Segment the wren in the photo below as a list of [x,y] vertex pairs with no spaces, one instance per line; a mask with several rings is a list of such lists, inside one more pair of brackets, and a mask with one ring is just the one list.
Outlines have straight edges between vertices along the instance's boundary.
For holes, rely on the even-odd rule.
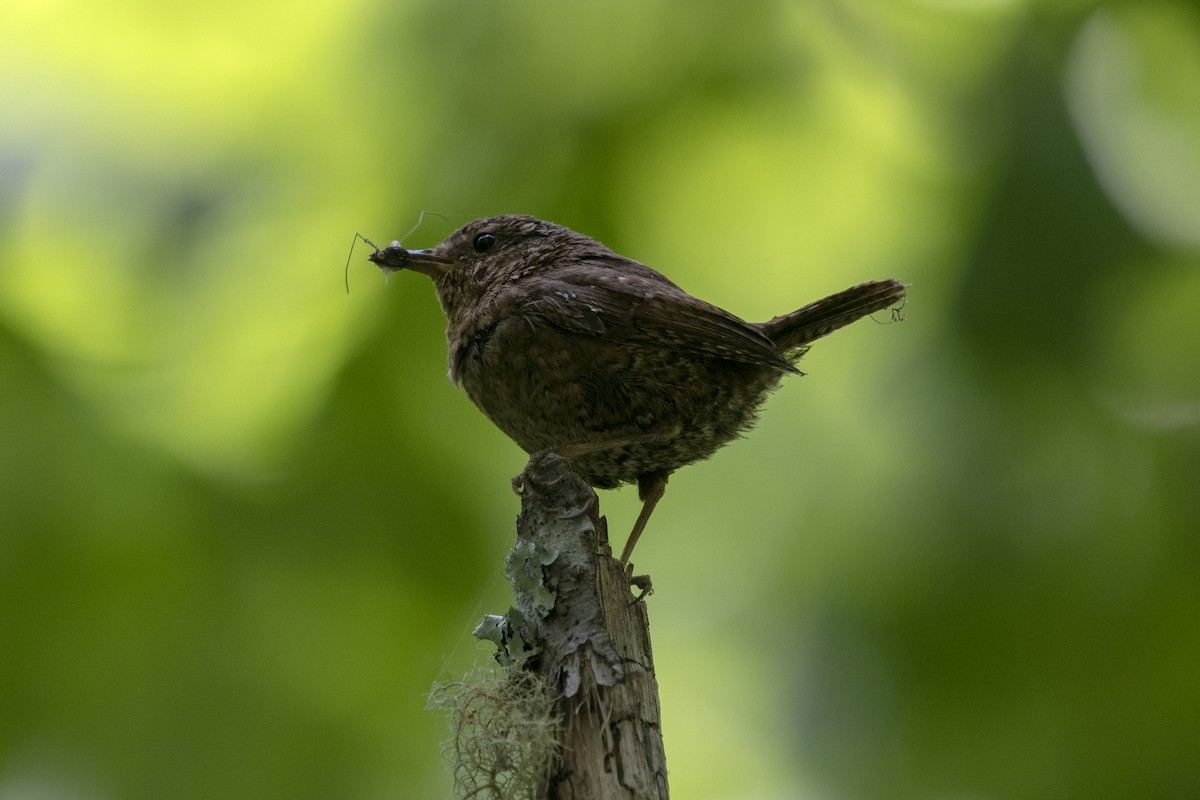
[[786,374],[799,373],[795,365],[812,342],[869,314],[901,304],[906,287],[895,279],[863,283],[762,323],[751,323],[688,294],[662,274],[568,228],[528,216],[506,215],[469,222],[431,250],[409,250],[395,242],[368,257],[386,273],[407,268],[430,276],[448,323],[449,378],[505,433],[529,454],[555,451],[595,488],[608,489],[636,481],[643,505],[620,559],[626,565],[671,475],[679,467],[705,459],[754,425],[760,405]]

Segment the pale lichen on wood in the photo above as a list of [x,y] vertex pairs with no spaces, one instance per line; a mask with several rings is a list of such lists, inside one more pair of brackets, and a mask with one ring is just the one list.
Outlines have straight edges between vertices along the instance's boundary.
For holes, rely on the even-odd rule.
[[476,628],[476,635],[497,643],[497,660],[509,670],[532,671],[541,677],[554,700],[560,740],[534,797],[585,800],[620,798],[660,800],[668,796],[657,684],[651,652],[646,604],[632,593],[624,566],[612,556],[595,492],[571,470],[566,460],[552,454],[533,458],[515,482],[523,497],[517,539],[505,570],[514,587],[515,605],[505,616],[489,616]]

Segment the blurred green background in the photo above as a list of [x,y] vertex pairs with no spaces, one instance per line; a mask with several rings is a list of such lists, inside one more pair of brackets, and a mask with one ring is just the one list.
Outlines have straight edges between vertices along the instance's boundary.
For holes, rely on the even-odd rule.
[[[405,243],[427,247],[477,215],[529,212],[589,233],[747,319],[764,319],[868,278],[898,277],[912,284],[904,325],[858,324],[817,345],[747,439],[676,475],[637,553],[657,590],[650,603],[672,787],[679,798],[1200,798],[1200,11],[1184,0],[778,0],[774,2],[213,2],[197,4],[7,0],[0,9],[0,799],[448,797],[450,782],[439,755],[442,722],[424,710],[424,692],[490,655],[467,634],[478,618],[509,604],[502,568],[518,504],[508,485],[525,458],[446,381],[442,318],[426,278],[402,272],[386,287],[359,245],[344,293],[342,268],[355,230],[385,244],[427,216]],[[623,537],[639,504],[631,488],[601,497],[614,532]]]

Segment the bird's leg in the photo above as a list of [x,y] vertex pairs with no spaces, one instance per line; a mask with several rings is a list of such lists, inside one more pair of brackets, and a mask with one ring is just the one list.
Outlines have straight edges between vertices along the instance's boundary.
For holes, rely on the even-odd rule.
[[642,509],[636,521],[620,557],[620,562],[628,567],[630,558],[636,544],[657,504],[664,494],[668,479],[668,472],[655,472],[642,475],[638,479],[639,497],[643,503]]
[[[569,461],[598,452],[630,445],[668,441],[678,436],[682,428],[679,423],[661,426],[644,433],[589,442],[583,442],[561,445],[531,453],[529,465],[553,452]],[[664,495],[669,473],[662,471],[641,474],[638,479],[639,497],[644,503],[620,557],[621,564],[625,566],[631,582],[636,584],[637,580],[632,574],[629,562],[633,550],[658,502]],[[520,494],[526,481],[529,466],[513,479],[513,490]]]
[[[657,504],[664,494],[669,472],[652,472],[638,476],[639,497],[644,503],[620,557],[620,563],[626,567],[632,579],[632,572],[629,568],[629,560],[635,546]],[[682,427],[676,423],[663,426],[644,433],[597,442],[583,443],[555,448],[558,453],[569,459],[573,459],[596,452],[628,445],[668,441],[678,436]]]

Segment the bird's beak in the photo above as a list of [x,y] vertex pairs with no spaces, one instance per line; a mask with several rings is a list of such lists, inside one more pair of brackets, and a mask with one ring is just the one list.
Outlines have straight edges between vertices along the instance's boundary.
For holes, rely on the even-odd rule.
[[435,279],[447,273],[456,262],[450,259],[437,255],[431,250],[407,250],[398,243],[394,240],[388,247],[376,249],[367,257],[386,274],[404,269],[409,269],[423,273]]

